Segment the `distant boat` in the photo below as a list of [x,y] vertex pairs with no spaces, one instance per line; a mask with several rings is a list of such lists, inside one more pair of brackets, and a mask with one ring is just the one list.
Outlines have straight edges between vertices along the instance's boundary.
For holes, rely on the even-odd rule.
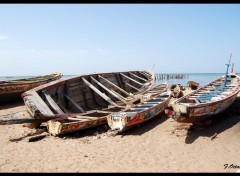
[[108,115],[107,118],[108,124],[112,130],[114,130],[118,132],[121,132],[133,127],[137,125],[145,122],[155,117],[161,113],[164,112],[165,109],[168,105],[170,101],[171,97],[171,95],[169,91],[168,93],[164,87],[164,85],[162,90],[157,88],[154,89],[149,91],[144,95],[141,103],[137,104],[134,106],[118,112]]
[[46,121],[47,126],[49,133],[55,136],[97,126],[102,124],[107,123],[107,115],[124,109],[140,102],[141,96],[143,94],[152,88],[155,82],[155,74],[151,71],[144,71],[107,72],[105,73],[98,73],[79,75],[69,77],[37,87],[26,92],[22,95],[25,105],[32,117],[36,119]]
[[59,79],[62,77],[62,73],[59,73],[58,72],[48,75],[40,76],[24,79],[20,79],[5,81],[0,81],[0,103],[4,103],[17,100],[21,100],[21,94],[26,91],[43,84]]
[[208,119],[214,115],[216,115],[226,110],[234,101],[236,97],[240,90],[240,77],[233,73],[226,74],[222,76],[202,87],[176,100],[169,104],[169,108],[166,109],[165,112],[168,116],[172,118],[178,122],[187,123],[196,123],[201,122]]

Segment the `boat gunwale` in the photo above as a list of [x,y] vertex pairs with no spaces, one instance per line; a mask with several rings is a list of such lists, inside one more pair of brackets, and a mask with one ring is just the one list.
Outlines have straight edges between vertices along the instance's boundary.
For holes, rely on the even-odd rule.
[[[63,74],[59,72],[60,73],[58,73],[54,75],[54,73],[52,74],[42,76],[41,78],[41,76],[39,77],[34,77],[26,78],[26,80],[18,79],[12,80],[0,81],[0,86],[8,86],[15,85],[13,86],[18,85],[24,85],[43,82],[46,81],[60,77],[60,79],[63,75]],[[42,77],[46,76],[50,76],[51,75],[51,77],[47,78],[42,78]],[[39,80],[36,79],[39,78]],[[31,80],[32,79],[34,80]]]
[[[97,73],[83,74],[75,75],[59,79],[52,82],[47,83],[43,85],[41,85],[30,90],[28,91],[34,91],[38,92],[43,89],[47,90],[58,86],[64,84],[68,81],[78,78],[80,78],[86,76],[91,76],[107,74],[115,74],[120,73],[137,72],[142,72],[140,71],[125,71],[121,72],[121,71],[119,72],[109,72]],[[155,81],[155,79],[153,79],[147,83],[151,83],[152,86]],[[154,73],[152,73],[152,78],[155,78]],[[142,70],[145,71],[149,71],[147,70]]]

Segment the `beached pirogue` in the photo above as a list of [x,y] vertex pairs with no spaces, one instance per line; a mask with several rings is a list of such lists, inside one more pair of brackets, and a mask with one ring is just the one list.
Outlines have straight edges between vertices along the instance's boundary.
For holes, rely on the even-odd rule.
[[45,84],[36,88],[30,90],[22,94],[25,105],[27,109],[33,118],[47,120],[47,126],[50,134],[54,135],[58,135],[92,127],[107,123],[107,115],[124,109],[140,102],[141,95],[152,88],[155,82],[155,74],[151,71],[127,71],[125,72],[120,72],[98,73],[67,77],[57,81]]
[[170,117],[171,117],[178,122],[189,123],[197,123],[206,120],[214,115],[218,114],[222,112],[228,108],[234,101],[236,97],[240,90],[240,80],[239,76],[233,73],[231,73],[222,76],[206,85],[183,97],[172,102],[169,106],[164,112]]
[[109,125],[111,129],[120,132],[124,131],[130,128],[142,123],[155,117],[161,113],[164,112],[165,108],[167,107],[169,103],[171,98],[170,93],[163,89],[162,93],[161,94],[159,90],[151,90],[147,92],[147,93],[143,95],[142,102],[130,108],[128,108],[119,112],[114,113],[107,116],[108,125]]
[[41,76],[28,78],[26,79],[20,79],[5,81],[0,81],[0,103],[3,103],[12,101],[17,100],[21,100],[21,94],[26,91],[36,87],[43,84],[59,79],[62,77],[62,73],[59,73],[58,72],[48,75]]

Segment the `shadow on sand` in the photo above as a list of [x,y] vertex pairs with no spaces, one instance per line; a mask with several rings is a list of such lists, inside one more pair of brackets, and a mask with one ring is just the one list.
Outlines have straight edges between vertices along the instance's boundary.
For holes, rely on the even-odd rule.
[[24,104],[23,100],[15,100],[17,101],[2,103],[0,103],[0,110],[4,110],[9,108],[13,108],[24,105]]
[[124,136],[125,135],[141,135],[151,130],[168,119],[168,117],[163,113],[162,113],[157,116],[153,118],[138,125],[134,126],[133,127],[128,129],[128,130],[121,132],[119,134]]
[[225,111],[220,114],[217,115],[211,118],[212,121],[210,125],[203,127],[192,125],[188,130],[187,135],[185,141],[186,144],[190,144],[194,142],[197,138],[201,136],[210,137],[212,138],[217,135],[232,127],[238,123],[239,121],[240,123],[240,97],[237,97],[233,104]]

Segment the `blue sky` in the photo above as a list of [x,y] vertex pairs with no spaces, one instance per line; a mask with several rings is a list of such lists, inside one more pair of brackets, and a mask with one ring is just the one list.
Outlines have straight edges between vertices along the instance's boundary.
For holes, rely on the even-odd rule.
[[224,73],[231,53],[234,66],[236,72],[240,73],[240,4],[0,4],[0,76],[33,75],[42,75],[54,72],[61,72],[65,75],[88,74],[86,73],[152,69],[154,64],[154,72],[159,73]]

